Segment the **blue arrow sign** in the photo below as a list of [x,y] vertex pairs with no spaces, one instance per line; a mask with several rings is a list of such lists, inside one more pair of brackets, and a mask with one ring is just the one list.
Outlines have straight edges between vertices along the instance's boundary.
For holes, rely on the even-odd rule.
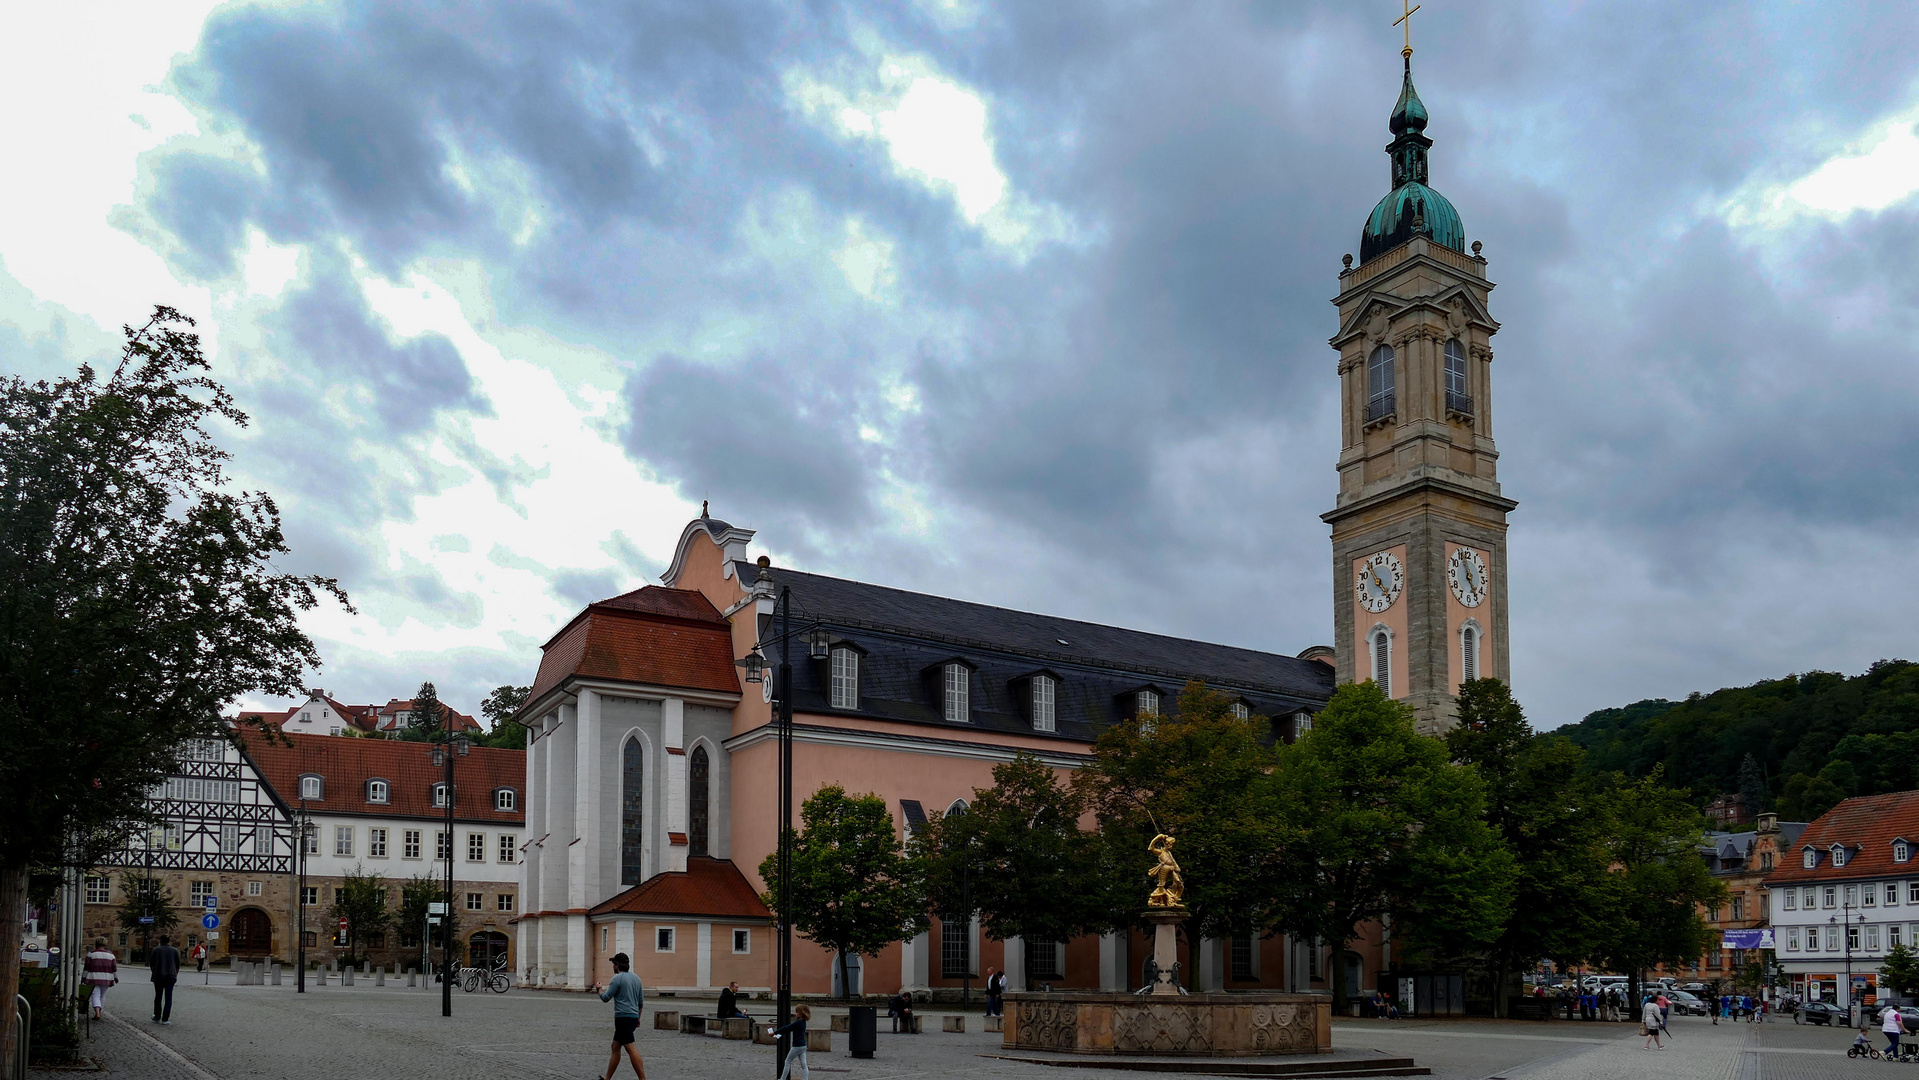
[[150,925],[155,923],[155,916],[141,916],[139,919],[139,923],[143,925]]
[[203,917],[202,922],[203,927],[209,930],[216,929],[220,924],[220,918],[215,914],[209,913]]

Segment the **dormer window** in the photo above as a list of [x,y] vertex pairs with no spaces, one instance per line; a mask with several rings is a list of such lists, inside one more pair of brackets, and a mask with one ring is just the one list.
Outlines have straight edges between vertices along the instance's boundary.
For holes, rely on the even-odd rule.
[[832,708],[855,710],[859,708],[860,691],[859,687],[860,665],[860,653],[850,647],[840,646],[831,650],[831,672],[830,699]]
[[1906,840],[1901,839],[1894,842],[1893,847],[1893,857],[1896,862],[1903,863],[1909,860],[1910,856],[1910,850],[1909,845]]
[[1831,849],[1832,866],[1837,867],[1842,867],[1846,865],[1847,859],[1847,850],[1841,845],[1834,844]]
[[1248,720],[1251,716],[1251,710],[1247,703],[1243,701],[1235,701],[1231,707],[1231,714],[1235,719],[1242,720]]
[[1033,678],[1030,685],[1032,726],[1035,731],[1051,732],[1056,730],[1056,709],[1057,683],[1051,676],[1039,675]]
[[495,791],[494,798],[496,811],[509,812],[516,810],[517,804],[517,795],[515,790],[510,788],[502,788]]
[[1139,717],[1152,717],[1160,714],[1160,696],[1156,690],[1147,689],[1138,691],[1135,696],[1135,715]]
[[308,774],[301,777],[299,783],[300,799],[305,800],[319,800],[323,798],[323,780],[321,776]]
[[943,666],[943,716],[949,722],[961,723],[970,722],[970,670],[964,663],[950,662]]
[[435,783],[432,788],[432,806],[436,808],[445,808],[447,804],[447,785],[443,783]]
[[385,804],[389,802],[389,785],[387,781],[380,779],[368,780],[366,798],[369,803]]
[[1809,869],[1817,867],[1818,858],[1817,851],[1809,848],[1803,852],[1803,867]]

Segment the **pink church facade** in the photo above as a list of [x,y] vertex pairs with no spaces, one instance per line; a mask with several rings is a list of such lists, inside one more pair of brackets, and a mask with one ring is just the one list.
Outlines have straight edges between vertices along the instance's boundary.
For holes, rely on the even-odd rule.
[[[1329,649],[1288,656],[1194,642],[770,567],[764,577],[748,553],[754,533],[704,516],[687,525],[662,584],[588,606],[548,642],[521,721],[529,725],[527,831],[519,938],[520,973],[528,985],[580,989],[606,981],[614,952],[626,952],[649,989],[699,994],[737,980],[748,991],[772,987],[775,944],[757,867],[777,846],[777,744],[769,682],[745,684],[734,661],[777,633],[770,625],[779,588],[791,588],[795,613],[828,629],[829,656],[814,661],[804,640],[794,641],[795,802],[828,783],[884,798],[902,836],[929,813],[946,811],[991,784],[992,767],[1026,751],[1065,773],[1085,764],[1100,730],[1137,710],[1166,708],[1190,676],[1238,694],[1251,712],[1273,718],[1273,738],[1291,740],[1333,690]],[[997,968],[1015,985],[1118,989],[1137,988],[1150,947],[1144,937],[1112,934],[1059,942],[992,941],[975,926],[935,921],[928,931],[858,962],[854,991],[944,993]],[[1375,932],[1346,955],[1287,937],[1182,945],[1182,965],[1207,989],[1327,989],[1332,964],[1345,962],[1355,987],[1371,989],[1392,956]],[[840,990],[834,954],[795,938],[795,992],[826,995]]]

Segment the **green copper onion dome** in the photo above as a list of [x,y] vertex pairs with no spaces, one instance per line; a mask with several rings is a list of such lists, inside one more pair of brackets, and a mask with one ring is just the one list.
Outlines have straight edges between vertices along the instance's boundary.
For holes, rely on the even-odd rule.
[[1412,83],[1409,56],[1406,61],[1402,90],[1388,123],[1395,137],[1387,149],[1393,163],[1393,188],[1372,211],[1362,235],[1360,258],[1361,264],[1402,244],[1419,234],[1462,253],[1466,250],[1463,225],[1455,208],[1444,196],[1428,186],[1428,155],[1432,142],[1423,133],[1430,118]]

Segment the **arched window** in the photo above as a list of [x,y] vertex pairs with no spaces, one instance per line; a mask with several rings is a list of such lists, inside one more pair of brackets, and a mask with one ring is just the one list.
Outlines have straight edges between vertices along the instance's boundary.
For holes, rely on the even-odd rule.
[[705,856],[709,854],[710,799],[709,794],[710,763],[708,753],[704,745],[695,746],[689,762],[689,823],[688,832],[689,852],[690,856]]
[[1448,339],[1445,345],[1446,407],[1449,412],[1470,416],[1473,411],[1468,385],[1466,353],[1458,338]]
[[1395,414],[1394,351],[1388,346],[1383,344],[1374,349],[1368,361],[1368,390],[1367,423],[1379,420]]
[[1375,628],[1369,639],[1372,672],[1371,677],[1385,695],[1391,697],[1393,693],[1391,678],[1391,634],[1384,626]]
[[1461,654],[1461,682],[1469,682],[1479,678],[1480,633],[1477,625],[1470,622],[1460,630]]
[[644,788],[643,751],[637,737],[629,737],[622,750],[620,858],[621,862],[621,884],[629,886],[639,884],[643,879],[643,792]]
[[389,786],[386,780],[380,779],[368,780],[366,801],[373,803],[387,803],[389,799]]

